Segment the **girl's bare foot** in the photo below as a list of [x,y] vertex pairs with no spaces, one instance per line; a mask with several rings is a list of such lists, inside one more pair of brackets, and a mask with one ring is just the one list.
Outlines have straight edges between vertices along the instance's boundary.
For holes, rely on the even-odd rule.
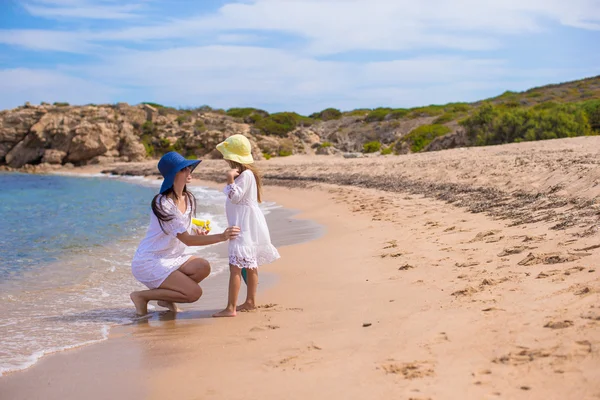
[[176,313],[180,311],[181,311],[175,303],[166,301],[157,301],[157,304],[158,306],[166,308],[172,312]]
[[131,292],[130,297],[135,306],[137,315],[142,316],[148,314],[147,305],[147,301],[138,293],[140,292]]
[[236,315],[236,311],[228,308],[225,309],[215,314],[213,314],[213,317],[235,317]]
[[241,305],[236,308],[237,311],[246,312],[256,310],[256,307],[254,303],[250,303],[246,302],[245,303]]

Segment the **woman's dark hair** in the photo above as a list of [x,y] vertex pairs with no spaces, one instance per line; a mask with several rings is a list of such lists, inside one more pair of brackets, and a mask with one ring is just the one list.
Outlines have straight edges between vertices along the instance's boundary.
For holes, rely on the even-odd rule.
[[[161,194],[157,194],[152,200],[151,207],[154,214],[157,218],[162,231],[166,234],[166,231],[164,230],[163,223],[166,222],[171,221],[175,216],[169,213],[163,209],[162,204],[162,196],[170,196],[174,198],[176,205],[179,200],[177,195],[171,186],[168,190]],[[183,189],[183,195],[187,197],[187,202],[191,207],[191,215],[194,216],[196,215],[196,201],[195,197],[192,192],[187,190],[187,184]]]

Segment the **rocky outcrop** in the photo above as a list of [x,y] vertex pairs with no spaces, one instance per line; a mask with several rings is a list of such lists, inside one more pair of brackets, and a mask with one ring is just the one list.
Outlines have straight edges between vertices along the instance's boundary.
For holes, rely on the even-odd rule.
[[0,112],[0,162],[14,168],[19,168],[27,164],[37,164],[41,163],[56,164],[72,163],[76,165],[88,164],[99,157],[110,157],[114,160],[127,161],[134,161],[146,158],[146,152],[133,125],[142,126],[147,114],[139,108],[120,105],[114,106],[98,106],[66,107],[45,105],[41,106],[27,106],[13,110]]
[[[253,146],[253,157],[258,160],[264,157],[310,154],[337,155],[343,153],[362,152],[364,143],[376,140],[387,146],[399,143],[399,139],[419,125],[431,123],[433,117],[427,117],[404,120],[389,120],[366,123],[364,115],[344,116],[338,119],[316,122],[306,126],[302,124],[284,136],[265,135],[246,119],[230,117],[221,112],[203,108],[195,110],[178,110],[145,104],[133,106],[127,104],[74,106],[44,103],[39,106],[26,105],[12,110],[0,111],[0,164],[12,168],[20,168],[30,165],[60,166],[67,164],[79,165],[139,161],[156,158],[168,151],[175,150],[188,157],[221,158],[219,152],[215,150],[217,144],[232,134],[242,134],[248,137]],[[462,142],[453,139],[446,143],[442,138],[430,145],[428,149],[437,149],[446,145],[455,146]],[[401,154],[410,150],[396,146]]]
[[470,141],[465,133],[461,128],[455,131],[441,137],[434,139],[429,145],[425,147],[424,151],[437,151],[447,149],[462,147],[466,147],[470,145]]

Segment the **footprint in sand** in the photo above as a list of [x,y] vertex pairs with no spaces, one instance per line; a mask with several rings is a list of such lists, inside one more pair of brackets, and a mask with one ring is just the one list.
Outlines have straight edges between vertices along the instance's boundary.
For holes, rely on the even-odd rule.
[[476,266],[480,264],[479,262],[475,262],[471,261],[473,262],[457,263],[459,262],[455,263],[455,266],[459,268],[463,268]]
[[483,241],[485,239],[495,235],[501,232],[501,230],[488,230],[490,231],[486,231],[478,233],[475,237],[475,238],[470,241],[470,243],[481,241]]
[[267,303],[269,304],[260,305],[256,308],[263,309],[272,309],[278,306],[278,304],[272,303]]
[[383,247],[384,251],[386,249],[396,248],[397,246],[397,240],[392,240],[385,243],[386,245],[387,246]]
[[536,277],[536,279],[541,279],[556,275],[560,273],[562,271],[558,270],[551,270],[547,271],[543,271],[539,273]]
[[600,244],[596,245],[595,245],[579,249],[575,249],[575,251],[588,251],[600,248]]
[[513,247],[506,248],[500,253],[496,255],[499,257],[505,257],[511,255],[519,254],[526,250],[533,249],[534,249],[534,247],[522,246],[515,246]]
[[581,315],[581,318],[590,320],[595,321],[600,321],[600,313],[591,311],[588,312]]
[[398,270],[407,270],[415,268],[415,267],[409,264],[404,264],[404,265],[399,267]]
[[392,360],[388,360],[389,362],[380,366],[387,374],[401,375],[405,379],[414,379],[428,377],[434,375],[433,363],[426,361],[417,361],[406,363],[397,363]]
[[497,364],[514,365],[519,365],[531,362],[537,359],[542,358],[546,358],[551,356],[554,350],[536,349],[530,349],[525,347],[521,350],[517,352],[508,354],[492,360],[492,362]]
[[573,321],[567,320],[563,320],[565,321],[551,321],[545,324],[544,326],[545,328],[556,329],[564,329],[570,327],[574,325]]
[[551,264],[564,263],[574,261],[580,259],[581,257],[577,255],[572,254],[564,255],[559,252],[550,253],[538,254],[530,253],[522,260],[517,265],[528,266],[540,264]]
[[467,288],[453,292],[451,295],[457,297],[469,296],[478,292],[478,290],[477,289],[470,286]]
[[279,359],[267,362],[266,365],[273,368],[281,368],[285,371],[289,369],[301,371],[305,368],[317,363],[322,359],[314,354],[323,348],[313,343],[311,343],[301,349],[290,349],[291,354]]

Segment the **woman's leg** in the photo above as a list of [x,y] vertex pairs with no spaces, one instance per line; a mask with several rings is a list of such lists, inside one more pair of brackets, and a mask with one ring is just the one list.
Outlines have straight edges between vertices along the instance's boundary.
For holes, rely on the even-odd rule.
[[197,283],[199,283],[207,277],[208,277],[211,271],[211,267],[209,262],[207,260],[193,256],[178,269]]
[[258,280],[258,268],[246,268],[247,276],[247,295],[245,303],[236,308],[239,311],[248,311],[256,309],[256,304],[255,299],[257,290]]
[[[210,273],[211,269],[210,264],[207,260],[193,256],[192,255],[178,270],[186,275],[195,282],[199,283],[207,277]],[[181,311],[174,302],[164,301],[157,301],[157,305],[168,309],[171,311],[176,312]]]
[[213,315],[213,317],[232,317],[236,316],[236,305],[239,292],[241,284],[241,268],[230,264],[230,277],[229,284],[228,303],[226,308],[220,312]]
[[198,300],[202,294],[202,290],[195,281],[180,271],[176,270],[168,276],[166,280],[156,289],[132,292],[130,296],[135,306],[138,315],[143,315],[147,314],[147,305],[148,301],[155,300],[177,303],[192,303]]

